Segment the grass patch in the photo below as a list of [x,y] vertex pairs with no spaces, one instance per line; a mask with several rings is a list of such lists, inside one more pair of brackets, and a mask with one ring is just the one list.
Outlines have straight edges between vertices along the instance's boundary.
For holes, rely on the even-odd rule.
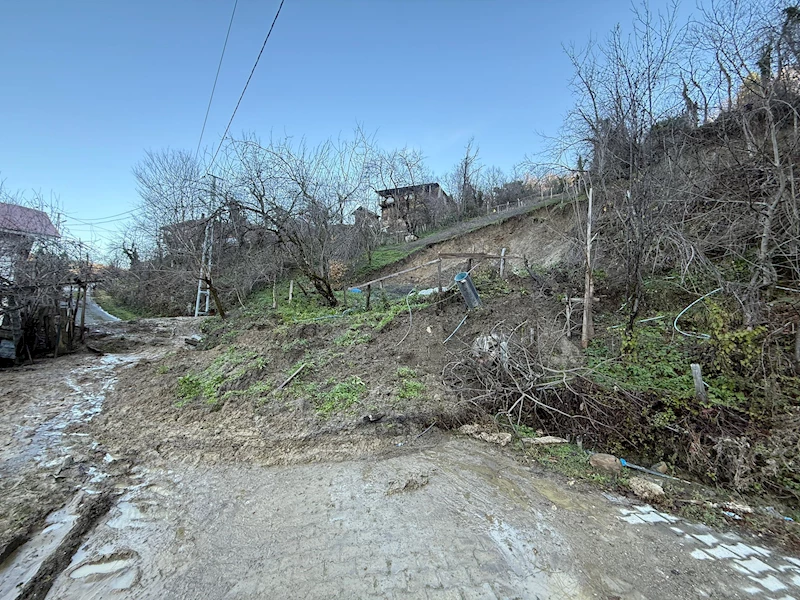
[[371,335],[368,333],[362,333],[360,330],[362,324],[356,323],[351,325],[349,329],[339,336],[334,339],[334,345],[348,347],[368,343],[371,339]]
[[425,390],[425,385],[416,379],[417,375],[416,371],[408,367],[402,366],[397,369],[396,375],[400,380],[397,395],[399,399],[408,400],[413,400],[424,396]]
[[364,278],[371,273],[379,270],[389,265],[404,259],[414,252],[417,249],[409,248],[406,245],[393,245],[389,246],[382,246],[372,251],[372,261],[368,262],[367,255],[365,252],[358,262],[353,275],[355,279],[360,280]]
[[93,290],[92,297],[101,308],[108,313],[124,321],[134,320],[134,319],[151,317],[156,316],[145,310],[138,309],[125,305],[114,298],[104,290],[100,289]]
[[238,391],[258,393],[260,388],[253,389],[256,384],[251,385],[243,390],[235,388],[242,378],[249,373],[262,370],[266,365],[266,360],[254,351],[231,346],[225,352],[221,354],[207,367],[199,372],[190,372],[179,379],[177,392],[179,407],[196,400],[201,400],[207,403],[212,404],[230,397],[229,392]]
[[343,411],[355,404],[361,397],[366,390],[366,385],[358,376],[352,376],[342,382],[336,383],[328,392],[318,393],[313,400],[317,413],[322,416],[327,417],[334,413]]
[[575,444],[563,444],[537,445],[528,447],[528,454],[544,467],[573,479],[589,481],[606,485],[613,483],[612,477],[596,472],[589,463],[589,456]]

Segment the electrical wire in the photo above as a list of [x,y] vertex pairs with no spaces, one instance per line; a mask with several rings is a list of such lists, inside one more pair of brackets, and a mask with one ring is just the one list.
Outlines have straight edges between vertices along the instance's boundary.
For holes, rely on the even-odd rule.
[[265,47],[270,37],[276,22],[279,16],[285,0],[281,0],[280,4],[258,55],[240,96],[230,119],[226,127],[219,144],[208,166],[205,170],[208,172],[212,169],[214,163],[227,135],[243,98],[263,53]]
[[230,33],[236,10],[238,4],[238,0],[235,0],[226,35],[216,73],[204,120],[195,154],[195,158],[197,158],[202,141],[208,118],[218,80],[226,49]]
[[124,212],[102,217],[82,219],[79,219],[67,213],[62,213],[64,217],[80,222],[87,223],[94,223],[113,222],[113,220],[125,220],[120,218],[125,216],[142,210],[142,207],[138,207]]

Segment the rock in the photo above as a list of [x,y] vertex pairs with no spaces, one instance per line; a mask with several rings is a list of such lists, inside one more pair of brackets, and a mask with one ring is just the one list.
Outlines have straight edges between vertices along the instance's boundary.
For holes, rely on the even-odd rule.
[[492,433],[482,432],[477,436],[486,442],[498,444],[504,446],[511,442],[513,436],[509,433]]
[[641,499],[647,501],[653,500],[664,496],[666,494],[660,485],[639,477],[634,477],[629,480],[629,485],[634,494]]
[[667,464],[663,461],[661,461],[651,466],[651,470],[664,474],[668,473],[668,468]]
[[753,513],[753,509],[750,506],[734,502],[727,502],[723,504],[723,507],[730,511],[741,514],[749,514]]
[[490,443],[498,444],[504,446],[511,442],[512,438],[512,434],[508,433],[490,433],[485,431],[481,431],[481,426],[477,424],[467,424],[461,426],[458,430],[459,433],[477,438]]
[[617,475],[621,473],[622,467],[620,460],[616,457],[610,454],[596,453],[591,456],[589,461],[591,466],[601,471],[608,472],[606,473]]
[[479,432],[480,426],[476,424],[465,424],[458,429],[459,433],[466,435],[473,435]]
[[566,439],[558,437],[552,436],[540,436],[542,437],[528,438],[522,438],[523,444],[528,445],[542,445],[557,444],[568,443]]

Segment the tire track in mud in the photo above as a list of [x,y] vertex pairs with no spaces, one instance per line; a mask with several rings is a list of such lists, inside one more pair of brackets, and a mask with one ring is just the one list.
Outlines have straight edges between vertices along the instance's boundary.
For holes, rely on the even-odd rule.
[[[125,480],[129,474],[130,464],[114,459],[87,433],[74,431],[84,429],[102,410],[104,400],[118,380],[117,368],[136,363],[141,357],[135,355],[127,356],[105,355],[98,361],[81,359],[79,365],[68,365],[66,373],[59,372],[65,400],[55,412],[47,404],[35,401],[26,407],[24,413],[31,413],[36,419],[34,426],[19,426],[15,437],[28,432],[12,456],[5,457],[2,470],[5,475],[20,474],[20,482],[32,477],[47,477],[62,478],[63,485],[77,487],[77,493],[68,492],[68,501],[55,510],[47,510],[53,501],[45,497],[38,497],[40,517],[32,519],[0,548],[0,600],[24,600],[45,598],[59,574],[68,566],[84,538],[116,503],[121,492],[112,489],[112,482]],[[88,456],[76,463],[73,457],[82,454]],[[40,382],[23,380],[23,383],[34,384]]]
[[79,514],[74,524],[56,548],[41,564],[36,573],[22,588],[16,598],[20,600],[44,600],[48,594],[58,575],[67,568],[87,533],[91,531],[99,520],[106,515],[115,503],[117,495],[107,491],[94,495],[85,495],[80,505]]

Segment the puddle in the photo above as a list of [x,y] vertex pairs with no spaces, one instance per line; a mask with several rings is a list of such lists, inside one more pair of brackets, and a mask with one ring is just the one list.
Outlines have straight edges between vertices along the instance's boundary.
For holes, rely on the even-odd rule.
[[130,589],[138,582],[141,576],[141,571],[136,563],[139,557],[135,551],[125,550],[94,559],[82,561],[69,572],[71,597],[80,598],[106,598],[111,593]]
[[77,515],[74,511],[76,501],[62,509],[51,513],[46,520],[46,527],[10,555],[0,567],[0,600],[15,600],[27,582],[34,577],[42,564],[64,539],[77,519]]
[[130,565],[130,561],[126,559],[118,559],[105,562],[92,563],[84,565],[75,569],[69,576],[73,579],[79,579],[94,576],[102,576],[122,570]]

